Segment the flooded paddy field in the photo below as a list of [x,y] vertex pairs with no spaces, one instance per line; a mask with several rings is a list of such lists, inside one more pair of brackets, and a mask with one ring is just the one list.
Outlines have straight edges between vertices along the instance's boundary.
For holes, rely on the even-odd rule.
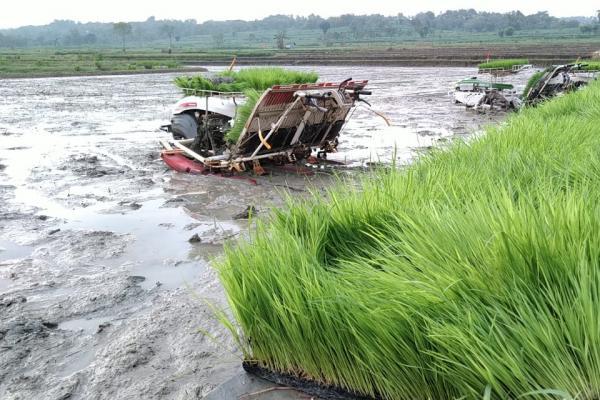
[[[310,187],[321,190],[336,180],[326,173],[310,177],[282,174],[259,178],[256,186],[245,180],[179,174],[168,170],[160,160],[157,140],[168,136],[156,128],[168,121],[170,107],[181,95],[172,83],[175,74],[7,80],[0,81],[0,316],[0,399],[198,399],[239,370],[240,358],[225,330],[213,319],[208,303],[225,304],[224,295],[210,262],[221,254],[223,243],[246,235],[249,223],[233,217],[253,204],[261,217],[282,203],[286,192],[302,196]],[[394,155],[404,164],[433,145],[467,137],[487,124],[501,122],[505,114],[479,114],[454,105],[447,94],[453,82],[475,74],[474,68],[398,68],[356,67],[314,67],[323,80],[370,79],[372,107],[390,118],[392,127],[361,105],[347,125],[334,158],[358,167],[371,162],[389,162]],[[526,76],[511,77],[522,87]],[[194,234],[200,240],[189,243]]]

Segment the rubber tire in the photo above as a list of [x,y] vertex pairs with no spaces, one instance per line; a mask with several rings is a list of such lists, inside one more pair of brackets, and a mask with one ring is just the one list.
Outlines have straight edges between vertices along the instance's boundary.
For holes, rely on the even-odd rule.
[[198,129],[198,125],[194,117],[187,113],[173,115],[171,122],[171,128],[174,139],[178,139],[182,138],[189,139],[194,139],[197,135]]

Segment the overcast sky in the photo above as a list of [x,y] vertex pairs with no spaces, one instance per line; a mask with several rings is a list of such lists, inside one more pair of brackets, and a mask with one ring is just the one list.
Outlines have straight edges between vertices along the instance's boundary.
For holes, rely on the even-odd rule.
[[68,19],[85,22],[94,21],[104,22],[144,20],[150,16],[154,16],[158,19],[196,19],[197,21],[239,19],[250,20],[259,19],[272,14],[307,15],[312,13],[327,17],[340,15],[345,13],[364,14],[377,13],[387,15],[405,14],[410,16],[422,11],[433,11],[437,13],[448,9],[473,8],[479,10],[504,12],[518,9],[526,14],[547,10],[553,16],[595,16],[595,10],[600,8],[600,0],[578,0],[574,1],[556,0],[482,0],[478,1],[460,0],[437,1],[431,0],[406,1],[390,0],[365,0],[359,1],[339,0],[235,0],[212,1],[200,0],[157,1],[147,0],[103,0],[99,1],[71,0],[40,0],[36,1],[20,0],[4,0],[0,13],[0,29],[28,25],[43,25],[57,19]]

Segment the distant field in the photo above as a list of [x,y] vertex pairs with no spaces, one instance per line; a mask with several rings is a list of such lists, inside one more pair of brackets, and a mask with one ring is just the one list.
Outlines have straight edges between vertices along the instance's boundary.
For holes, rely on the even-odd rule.
[[[105,48],[97,49],[79,48],[0,50],[0,78],[100,74],[127,72],[131,73],[181,70],[190,66],[215,65],[229,64],[233,57],[237,57],[238,65],[377,65],[400,66],[476,66],[489,57],[493,59],[506,59],[527,58],[532,64],[545,65],[567,62],[574,59],[588,59],[593,52],[600,50],[600,38],[578,38],[569,35],[555,36],[555,41],[543,40],[534,36],[518,35],[508,40],[490,34],[462,35],[453,34],[441,38],[437,36],[424,40],[367,43],[355,42],[350,44],[334,43],[323,43],[322,37],[315,36],[312,41],[307,37],[299,37],[295,47],[281,50],[273,48],[272,37],[255,36],[254,48],[242,47],[243,38],[237,38],[241,47],[203,48],[207,43],[200,40],[194,42],[180,41],[170,54],[162,47],[128,48],[124,53],[121,49]],[[288,36],[294,39],[294,32],[289,32]]]
[[0,77],[25,76],[45,76],[70,74],[74,75],[90,73],[104,73],[120,71],[144,71],[156,69],[171,69],[181,67],[176,59],[158,59],[149,54],[149,57],[112,57],[109,52],[104,51],[100,52],[68,51],[31,50],[23,51],[0,53]]

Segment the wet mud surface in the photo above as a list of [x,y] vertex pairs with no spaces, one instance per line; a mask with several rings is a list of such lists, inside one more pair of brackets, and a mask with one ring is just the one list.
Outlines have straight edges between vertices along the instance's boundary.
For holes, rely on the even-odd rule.
[[[225,296],[210,263],[221,255],[223,243],[245,236],[249,221],[235,218],[252,205],[261,217],[271,208],[282,205],[285,192],[302,196],[310,187],[322,190],[336,179],[327,174],[305,177],[282,173],[258,178],[258,185],[250,185],[248,181],[179,174],[167,170],[159,158],[157,140],[167,135],[156,128],[168,121],[170,106],[181,96],[171,82],[175,74],[10,80],[0,81],[0,244],[0,399],[199,399],[239,370],[241,358],[225,329],[216,322],[207,303],[225,305]],[[431,146],[471,135],[484,125],[501,121],[504,114],[481,115],[453,105],[447,95],[452,83],[475,72],[469,68],[419,68],[315,67],[323,79],[369,78],[374,94],[370,100],[374,109],[386,113],[394,126],[386,127],[383,120],[363,107],[357,109],[341,140],[340,151],[333,158],[357,166],[380,161],[389,162],[395,153],[399,163],[406,163]]]

